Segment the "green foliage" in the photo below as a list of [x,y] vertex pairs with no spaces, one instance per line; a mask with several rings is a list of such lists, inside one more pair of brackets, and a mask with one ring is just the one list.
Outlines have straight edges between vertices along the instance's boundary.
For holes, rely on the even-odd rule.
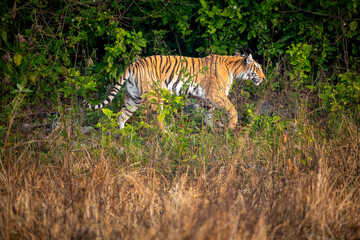
[[288,127],[289,123],[289,122],[284,120],[278,115],[268,116],[270,115],[260,115],[256,113],[255,109],[254,104],[249,104],[246,106],[247,110],[247,118],[246,123],[247,121],[247,127],[252,135],[256,135],[260,133],[259,137],[265,139],[271,144],[273,144],[275,140],[274,135],[278,136]]
[[177,96],[169,91],[169,90],[161,87],[159,83],[160,82],[154,82],[152,88],[153,90],[146,94],[145,95],[144,97],[150,99],[149,104],[154,104],[158,106],[157,109],[158,114],[157,121],[162,122],[160,123],[164,122],[165,118],[169,121],[172,116],[177,115],[177,116],[182,115],[179,113],[184,105],[184,101],[183,96]]
[[149,49],[149,52],[154,55],[168,55],[172,54],[173,50],[169,49],[169,47],[167,43],[165,41],[166,34],[169,32],[165,30],[153,30],[153,38],[152,49]]
[[332,112],[339,113],[347,113],[351,115],[360,113],[360,75],[354,72],[348,72],[339,75],[339,81],[335,85],[327,84],[323,87],[323,93],[319,95],[323,101],[324,105]]
[[[125,30],[121,28],[115,28],[115,43],[105,46],[105,51],[108,53],[105,57],[107,63],[106,72],[115,78],[119,78],[118,69],[120,68],[115,67],[114,64],[115,61],[120,55],[122,59],[126,59],[125,66],[133,59],[134,55],[141,53],[141,48],[146,46],[146,41],[142,37],[142,32],[136,32],[134,31],[130,32]],[[126,46],[130,46],[128,50]],[[109,35],[112,33],[108,33]]]
[[[146,46],[146,42],[141,33],[134,30],[126,30],[118,26],[119,22],[114,20],[114,13],[105,9],[99,11],[96,6],[88,2],[84,6],[82,2],[76,3],[63,3],[59,5],[55,2],[39,3],[31,0],[24,8],[18,7],[25,3],[17,1],[17,8],[15,14],[10,7],[1,10],[5,12],[0,26],[1,38],[0,44],[3,60],[0,64],[2,72],[0,77],[6,81],[1,87],[1,97],[4,102],[9,101],[13,96],[6,93],[14,93],[13,89],[16,89],[16,85],[26,81],[28,86],[33,91],[28,95],[34,99],[34,103],[42,102],[49,103],[49,98],[55,102],[63,96],[67,97],[75,92],[75,87],[81,88],[85,86],[85,90],[95,90],[95,86],[104,83],[99,80],[103,75],[117,77],[124,65],[129,63]],[[52,11],[53,16],[49,19],[43,17],[45,13],[44,11]],[[121,62],[120,66],[114,65],[117,61]],[[67,11],[68,7],[71,7],[72,11]],[[99,54],[98,48],[103,49]],[[107,41],[112,43],[103,44]]]
[[111,110],[107,109],[101,109],[103,113],[104,113],[107,118],[105,122],[106,123],[98,123],[96,127],[101,127],[103,132],[107,132],[107,131],[116,129],[118,126],[118,121],[119,117],[121,114],[121,112],[117,113],[113,113]]
[[292,65],[292,69],[290,75],[290,79],[293,80],[297,87],[304,83],[310,83],[310,78],[309,74],[311,71],[311,60],[309,59],[311,54],[311,46],[307,44],[297,43],[299,44],[292,44],[286,52],[287,53],[289,57],[289,61]]

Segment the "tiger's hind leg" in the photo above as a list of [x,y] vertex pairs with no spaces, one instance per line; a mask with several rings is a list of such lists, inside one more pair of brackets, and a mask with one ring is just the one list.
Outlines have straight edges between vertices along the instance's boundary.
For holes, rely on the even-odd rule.
[[141,97],[137,95],[133,96],[132,96],[127,93],[126,92],[126,96],[124,100],[124,105],[122,109],[121,110],[121,114],[119,118],[119,128],[120,130],[124,128],[125,126],[126,121],[133,115],[138,108],[142,101]]

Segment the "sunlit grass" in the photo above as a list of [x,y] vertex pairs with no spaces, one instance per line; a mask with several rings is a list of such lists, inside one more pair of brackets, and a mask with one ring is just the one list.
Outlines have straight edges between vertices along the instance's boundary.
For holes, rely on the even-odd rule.
[[[270,239],[356,239],[360,238],[359,171],[359,134],[357,125],[345,116],[339,116],[339,122],[346,122],[346,127],[334,128],[325,128],[311,119],[311,115],[299,113],[295,119],[284,121],[271,118],[264,118],[249,124],[236,133],[221,129],[210,130],[205,127],[195,129],[191,126],[165,134],[151,128],[140,128],[138,132],[129,134],[118,139],[109,139],[107,134],[95,133],[90,136],[72,135],[70,130],[64,127],[45,141],[39,141],[41,133],[21,137],[2,155],[0,182],[0,234],[3,239],[91,239],[95,238],[108,239]],[[77,139],[77,145],[72,144]]]

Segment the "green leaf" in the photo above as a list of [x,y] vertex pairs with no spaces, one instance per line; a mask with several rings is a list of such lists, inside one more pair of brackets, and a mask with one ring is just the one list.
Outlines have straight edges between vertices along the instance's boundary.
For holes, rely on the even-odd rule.
[[360,84],[359,83],[353,82],[353,85],[356,90],[360,91]]
[[6,31],[2,31],[1,34],[1,36],[4,41],[6,45],[8,45],[7,36],[7,32]]
[[306,85],[306,89],[307,88],[311,90],[314,90],[316,87],[312,85]]
[[21,63],[22,59],[22,55],[21,55],[18,53],[16,53],[13,59],[14,59],[14,62],[18,67]]
[[208,8],[207,1],[203,0],[200,0],[200,2],[203,8],[206,9]]
[[115,77],[113,78],[117,78],[117,71],[118,69],[117,68],[113,68],[110,72],[110,76]]
[[163,112],[161,112],[158,116],[158,120],[161,124],[163,122],[165,117],[165,113]]
[[225,21],[220,19],[221,20],[219,20],[215,23],[215,27],[219,29],[219,28],[223,28],[222,27],[225,23]]
[[113,113],[110,109],[104,109],[103,107],[102,111],[108,118],[112,118],[111,117]]
[[352,21],[349,26],[351,27],[349,28],[353,31],[355,31],[357,27],[358,24],[357,21]]
[[252,32],[248,32],[247,38],[249,41],[252,37]]
[[239,32],[242,33],[244,32],[247,26],[246,23],[244,24],[239,28]]
[[32,90],[25,88],[21,90],[23,91],[21,92],[29,93],[34,92]]
[[200,48],[195,49],[196,52],[202,52],[205,48],[202,46],[198,47]]
[[29,74],[29,77],[32,82],[35,82],[37,77],[37,74],[33,72]]

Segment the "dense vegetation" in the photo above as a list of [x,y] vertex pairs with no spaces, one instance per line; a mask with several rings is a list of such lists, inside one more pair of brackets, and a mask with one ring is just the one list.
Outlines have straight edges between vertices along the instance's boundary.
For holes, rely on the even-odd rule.
[[[1,148],[0,171],[0,239],[58,238],[90,239],[94,238],[191,239],[360,239],[360,104],[360,2],[356,0],[324,1],[242,0],[202,1],[178,0],[110,1],[18,0],[0,2],[0,80],[0,144]],[[146,117],[146,106],[142,107],[136,116],[132,117],[120,138],[113,138],[110,132],[115,132],[116,114],[122,103],[123,93],[105,111],[83,112],[76,96],[80,95],[95,102],[108,95],[108,86],[115,82],[128,64],[137,58],[156,54],[201,57],[211,54],[232,55],[238,52],[252,54],[266,72],[267,82],[256,88],[249,82],[235,83],[229,96],[239,112],[240,123],[235,133],[221,126],[227,120],[221,110],[215,113],[217,125],[211,128],[204,126],[201,112],[185,109],[186,98],[177,97],[159,89],[152,94],[167,101],[160,115],[166,123],[169,133],[163,135]],[[85,134],[84,126],[92,126],[90,133]]]

